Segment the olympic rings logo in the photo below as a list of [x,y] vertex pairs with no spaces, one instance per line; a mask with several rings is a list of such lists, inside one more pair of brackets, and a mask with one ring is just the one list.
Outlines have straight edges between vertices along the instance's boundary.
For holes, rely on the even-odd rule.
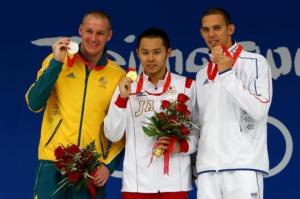
[[270,116],[268,118],[268,123],[276,127],[282,134],[284,138],[285,142],[285,153],[282,159],[274,168],[270,169],[269,174],[269,175],[265,177],[271,177],[279,173],[286,167],[290,160],[292,155],[293,149],[293,143],[291,135],[289,131],[285,125],[275,118],[274,118]]

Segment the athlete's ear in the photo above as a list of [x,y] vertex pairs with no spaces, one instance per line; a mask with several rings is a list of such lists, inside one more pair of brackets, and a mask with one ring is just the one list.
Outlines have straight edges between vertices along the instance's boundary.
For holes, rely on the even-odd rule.
[[109,30],[108,33],[107,41],[110,41],[112,37],[112,30]]
[[78,29],[78,32],[80,36],[82,36],[83,26],[81,23]]
[[228,27],[228,33],[230,36],[234,34],[235,30],[235,25],[233,24],[229,24]]
[[169,47],[167,50],[167,56],[169,57],[171,55],[172,51],[171,47],[170,49]]
[[137,47],[136,49],[136,53],[138,58],[140,59],[139,53],[139,49]]

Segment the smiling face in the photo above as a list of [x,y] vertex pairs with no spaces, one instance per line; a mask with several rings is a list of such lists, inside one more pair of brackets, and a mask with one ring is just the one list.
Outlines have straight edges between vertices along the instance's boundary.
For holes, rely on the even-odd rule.
[[163,79],[167,69],[166,64],[166,62],[171,52],[170,48],[168,49],[164,46],[163,41],[160,37],[145,37],[141,39],[139,46],[137,49],[137,54],[139,58],[142,65],[144,71],[150,78],[150,80],[158,80]]
[[209,49],[211,49],[216,46],[221,45],[222,45],[228,48],[232,46],[233,43],[231,37],[235,30],[235,28],[233,24],[226,24],[226,22],[224,18],[221,14],[212,14],[210,15],[204,16],[202,19],[202,26],[200,30],[202,36],[205,42]]
[[91,60],[99,60],[102,55],[103,50],[107,41],[111,40],[112,33],[108,19],[101,17],[93,15],[88,15],[84,20],[82,24],[80,25],[79,30],[79,36],[80,34],[82,40],[81,45],[81,49],[80,49],[85,58]]

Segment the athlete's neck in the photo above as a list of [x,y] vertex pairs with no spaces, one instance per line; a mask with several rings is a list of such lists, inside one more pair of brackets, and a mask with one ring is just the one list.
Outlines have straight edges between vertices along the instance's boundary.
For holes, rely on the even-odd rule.
[[93,65],[97,65],[97,64],[101,58],[101,57],[103,53],[103,49],[100,54],[99,52],[97,55],[91,55],[87,53],[82,49],[81,50],[81,55],[84,59],[85,60],[90,63],[95,64]]
[[234,45],[234,43],[231,39],[227,42],[227,44],[223,45],[228,49]]
[[167,71],[166,67],[164,70],[161,70],[163,71],[157,74],[152,75],[150,74],[151,75],[146,74],[149,76],[149,81],[156,86],[159,80],[163,80],[164,79],[167,72]]

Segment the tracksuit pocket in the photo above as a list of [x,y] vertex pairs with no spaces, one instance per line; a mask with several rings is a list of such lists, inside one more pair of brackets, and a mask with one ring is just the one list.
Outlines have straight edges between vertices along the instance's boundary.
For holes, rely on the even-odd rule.
[[45,147],[51,142],[58,130],[61,125],[62,121],[62,119],[60,119],[53,131],[51,135],[46,143],[44,147]]

